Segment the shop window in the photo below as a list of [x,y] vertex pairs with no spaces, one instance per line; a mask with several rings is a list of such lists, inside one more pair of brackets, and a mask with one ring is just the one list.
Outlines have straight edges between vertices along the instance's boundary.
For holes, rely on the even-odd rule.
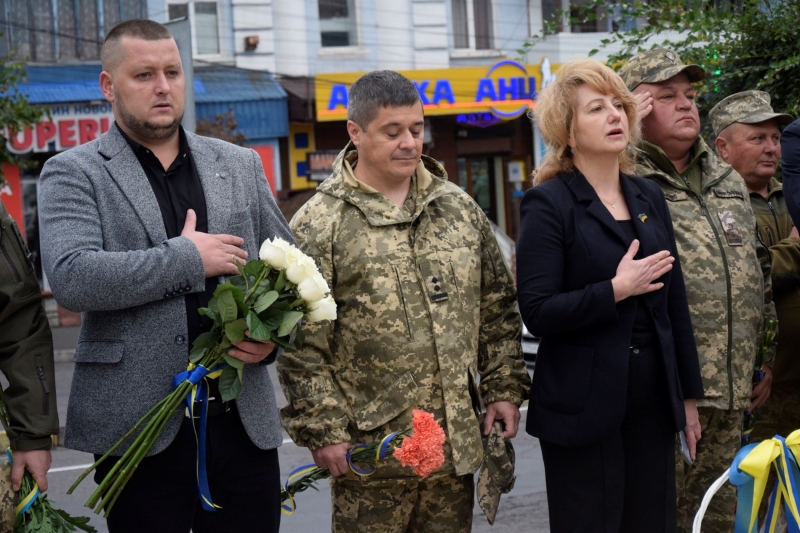
[[495,191],[494,157],[465,157],[457,159],[458,185],[474,199],[490,220],[497,223],[497,215]]
[[357,45],[355,34],[355,17],[354,0],[318,0],[318,9],[320,25],[321,43],[322,47],[340,47],[353,46]]
[[492,0],[451,0],[454,49],[470,49],[483,50],[494,49],[493,14]]
[[169,21],[181,18],[188,18],[192,20],[195,33],[195,54],[199,56],[208,55],[216,55],[220,53],[218,11],[216,2],[189,2],[191,3],[169,4],[168,9]]

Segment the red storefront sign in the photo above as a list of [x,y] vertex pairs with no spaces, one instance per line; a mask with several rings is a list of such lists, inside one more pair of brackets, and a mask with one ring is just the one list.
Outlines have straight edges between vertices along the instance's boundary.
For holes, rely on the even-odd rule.
[[58,104],[50,106],[51,117],[46,117],[33,127],[28,127],[21,131],[7,131],[8,145],[10,151],[17,154],[23,154],[33,152],[57,152],[90,142],[109,129],[113,121],[113,113],[111,104],[106,102],[97,104],[80,103],[70,104]]
[[8,183],[0,188],[0,201],[2,201],[10,215],[16,222],[23,237],[25,237],[25,226],[22,205],[23,207],[20,177],[20,171],[18,167],[3,163],[2,168],[5,178]]

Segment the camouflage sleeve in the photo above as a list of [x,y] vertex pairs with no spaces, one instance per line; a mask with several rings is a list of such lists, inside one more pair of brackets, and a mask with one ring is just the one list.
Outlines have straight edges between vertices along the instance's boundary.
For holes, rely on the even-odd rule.
[[479,355],[478,366],[480,374],[480,393],[486,404],[505,400],[519,406],[527,397],[531,382],[521,352],[521,320],[516,307],[516,295],[513,276],[502,255],[488,221],[482,216],[483,223],[481,228],[483,239],[481,258],[482,277],[480,307]]
[[[280,383],[287,400],[287,405],[281,408],[281,418],[284,427],[295,444],[314,450],[328,445],[351,441],[347,427],[349,420],[345,397],[334,378],[335,364],[330,341],[333,334],[333,323],[327,322],[307,323],[302,327],[307,337],[302,347],[296,350],[287,351],[277,360],[276,367]],[[309,206],[313,200],[291,220],[290,224],[300,249],[316,261],[322,274],[331,287],[335,287],[333,277],[332,234],[330,221],[318,215],[309,216]]]
[[[773,301],[772,279],[771,275],[772,265],[770,252],[768,248],[762,241],[754,224],[753,230],[756,236],[756,251],[759,263],[763,274],[764,286],[764,299],[763,318],[771,318],[777,321],[777,315],[775,305]],[[766,353],[762,363],[771,363],[775,355],[778,342],[774,342],[770,349]],[[775,339],[778,341],[779,329],[779,324]]]

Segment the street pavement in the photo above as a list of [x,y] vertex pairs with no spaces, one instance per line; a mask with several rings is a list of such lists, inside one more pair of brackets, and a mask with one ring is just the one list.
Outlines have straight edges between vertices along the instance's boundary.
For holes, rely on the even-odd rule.
[[[547,533],[549,528],[543,466],[538,440],[521,431],[514,441],[517,459],[516,471],[517,478],[514,490],[502,498],[494,526],[490,526],[482,512],[476,505],[473,524],[473,533]],[[73,515],[90,516],[90,523],[101,533],[107,533],[106,521],[82,506],[96,487],[90,474],[71,496],[65,493],[86,467],[93,462],[93,455],[60,447],[53,450],[53,462],[48,478],[50,486],[47,494],[58,506]],[[282,516],[281,533],[320,533],[330,531],[330,490],[327,483],[320,482],[318,491],[309,490],[296,496],[297,510],[293,516]],[[54,342],[57,355],[56,372],[58,408],[61,426],[66,422],[66,409],[74,366],[69,355],[76,345],[78,328],[54,328]],[[279,449],[282,477],[283,481],[295,467],[313,462],[310,452],[304,448],[296,447],[284,432],[283,446]],[[275,372],[271,368],[271,375],[279,406],[285,405],[286,401],[281,391]]]

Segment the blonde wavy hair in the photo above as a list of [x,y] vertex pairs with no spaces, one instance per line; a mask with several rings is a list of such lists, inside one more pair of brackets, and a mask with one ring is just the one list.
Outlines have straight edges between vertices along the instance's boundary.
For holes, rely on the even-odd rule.
[[[612,95],[620,99],[629,124],[629,146],[637,146],[640,136],[640,129],[637,118],[637,107],[635,99],[622,80],[612,69],[600,62],[592,59],[581,59],[565,62],[556,73],[557,79],[546,87],[538,96],[535,109],[529,112],[529,117],[535,120],[548,147],[548,151],[541,164],[534,172],[534,186],[553,178],[560,173],[572,171],[574,167],[573,153],[570,146],[575,119],[576,89],[584,84],[602,94]],[[620,168],[623,172],[632,173],[634,162],[629,150],[624,150],[619,156]]]

